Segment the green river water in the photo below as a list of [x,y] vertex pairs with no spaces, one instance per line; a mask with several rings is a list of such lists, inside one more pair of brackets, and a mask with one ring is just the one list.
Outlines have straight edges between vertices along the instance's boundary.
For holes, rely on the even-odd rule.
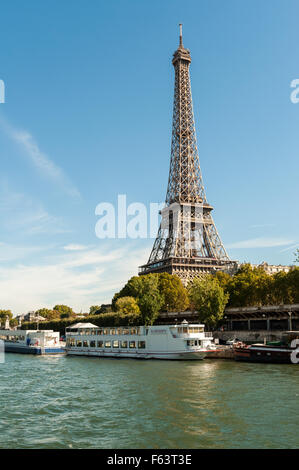
[[224,360],[206,360],[193,362],[87,358],[83,357],[55,357],[6,354],[5,363],[0,364],[0,448],[113,448],[117,449],[148,448],[295,448],[299,446],[299,365],[250,364]]

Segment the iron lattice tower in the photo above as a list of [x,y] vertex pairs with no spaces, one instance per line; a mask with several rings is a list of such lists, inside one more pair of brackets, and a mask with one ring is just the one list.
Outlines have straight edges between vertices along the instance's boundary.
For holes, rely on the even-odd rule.
[[207,201],[201,173],[198,153],[191,90],[189,68],[191,61],[190,51],[184,48],[182,38],[182,25],[180,25],[180,44],[173,56],[172,62],[175,70],[175,80],[172,135],[170,168],[166,198],[166,206],[161,212],[162,218],[157,237],[147,264],[140,267],[139,275],[157,272],[167,272],[171,274],[177,274],[185,284],[200,273],[210,273],[219,270],[229,271],[234,269],[235,263],[230,260],[218,234],[211,213],[213,208]]

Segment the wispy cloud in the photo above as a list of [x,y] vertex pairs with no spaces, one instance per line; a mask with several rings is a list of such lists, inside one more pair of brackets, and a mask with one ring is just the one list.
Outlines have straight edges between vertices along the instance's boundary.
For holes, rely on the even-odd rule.
[[0,199],[0,228],[3,234],[4,229],[10,232],[22,232],[23,235],[34,235],[43,233],[54,234],[70,232],[70,230],[66,228],[62,219],[49,214],[39,202],[34,201],[25,194],[11,190],[5,182],[1,182]]
[[37,246],[15,245],[8,243],[0,242],[0,263],[10,262],[18,260],[18,261],[22,260],[39,252],[45,250],[45,247]]
[[80,194],[78,190],[73,184],[61,168],[54,163],[40,148],[33,136],[27,131],[14,128],[2,115],[0,118],[0,126],[10,138],[20,146],[24,153],[34,166],[37,169],[46,177],[57,185],[58,185],[72,197],[80,197]]
[[288,248],[285,248],[280,251],[281,253],[284,252],[293,250],[295,251],[298,247],[299,249],[299,242],[297,242],[297,243],[287,247]]
[[76,244],[69,244],[65,246],[64,245],[64,250],[69,251],[81,251],[87,249],[88,247],[84,245]]
[[250,228],[260,228],[273,227],[276,225],[271,223],[267,223],[265,224],[255,224],[250,226]]
[[294,243],[294,240],[291,240],[283,238],[274,238],[260,237],[258,238],[250,239],[242,241],[234,242],[225,246],[229,249],[241,249],[262,248],[266,248],[282,246],[290,245],[290,244]]

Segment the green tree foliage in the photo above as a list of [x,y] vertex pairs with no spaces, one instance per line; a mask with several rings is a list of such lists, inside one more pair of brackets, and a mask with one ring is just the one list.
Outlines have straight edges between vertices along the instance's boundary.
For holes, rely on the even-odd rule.
[[121,291],[115,294],[112,300],[112,310],[116,312],[116,303],[119,298],[124,297],[132,297],[137,298],[139,297],[142,290],[142,277],[137,276],[133,276],[126,284],[121,290]]
[[13,317],[11,310],[0,310],[0,325],[3,326],[5,325],[6,320],[7,316],[10,322],[11,321]]
[[12,328],[17,326],[18,324],[18,320],[14,317],[10,319],[10,327]]
[[149,274],[145,276],[135,276],[131,278],[120,292],[115,295],[112,301],[112,305],[114,312],[117,309],[116,304],[118,300],[123,297],[134,297],[139,307],[143,324],[149,325],[153,324],[159,313],[164,303],[164,298],[159,289],[159,274]]
[[93,315],[94,314],[110,313],[112,311],[111,304],[101,304],[101,305],[98,310],[94,311]]
[[[160,296],[163,300],[159,309],[161,311],[185,311],[189,304],[188,293],[178,276],[172,275],[165,273],[160,274],[149,274],[145,276],[135,276],[130,279],[120,292],[114,295],[112,302],[112,309],[116,312],[116,303],[119,298],[124,297],[135,297],[140,308],[140,301],[146,290],[149,282],[150,282],[158,288]],[[147,277],[150,281],[146,280]]]
[[71,307],[64,305],[55,305],[53,308],[54,311],[57,312],[57,313],[60,318],[64,318],[73,317],[74,315],[74,313]]
[[189,287],[189,291],[191,306],[199,313],[199,321],[209,325],[213,328],[222,317],[230,294],[224,292],[224,289],[221,287],[217,278],[211,275],[205,275],[201,277],[195,278]]
[[175,275],[171,275],[167,273],[158,274],[158,285],[160,293],[163,297],[164,301],[162,307],[161,306],[162,311],[185,311],[189,304],[189,299],[187,289],[183,285],[181,279]]
[[230,301],[228,306],[239,307],[253,305],[269,304],[271,297],[271,286],[273,283],[273,278],[265,272],[265,271],[262,267],[252,268],[250,264],[244,264],[232,278],[225,288],[225,289],[229,294]]
[[57,313],[57,311],[45,308],[38,309],[35,313],[43,317],[47,320],[51,320],[58,319],[60,316],[58,311]]
[[93,306],[91,306],[90,309],[89,313],[90,315],[94,315],[95,313],[101,309],[101,306],[97,305]]
[[273,275],[267,274],[262,267],[253,268],[248,264],[243,264],[234,276],[230,276],[224,273],[217,272],[215,276],[219,282],[224,291],[229,294],[229,298],[228,307],[240,307],[251,306],[272,305],[297,303],[299,298],[299,268],[295,267],[287,273],[281,271]]
[[299,263],[299,247],[294,254],[295,256],[295,261],[293,262]]
[[138,277],[139,281],[135,284],[138,285],[138,292],[137,301],[140,311],[142,320],[144,325],[152,325],[155,321],[158,316],[163,304],[164,299],[160,292],[159,287],[159,277],[155,274],[148,274],[148,275]]
[[137,302],[135,298],[130,296],[126,296],[124,297],[120,297],[116,302],[116,310],[121,313],[126,314],[134,313],[139,314],[140,310]]

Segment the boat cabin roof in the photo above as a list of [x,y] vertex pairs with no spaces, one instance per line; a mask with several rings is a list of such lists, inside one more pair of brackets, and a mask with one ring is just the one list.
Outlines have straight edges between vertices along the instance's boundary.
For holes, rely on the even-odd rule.
[[94,328],[98,329],[99,327],[93,324],[89,323],[88,323],[81,322],[77,323],[66,328],[69,329],[79,329]]

